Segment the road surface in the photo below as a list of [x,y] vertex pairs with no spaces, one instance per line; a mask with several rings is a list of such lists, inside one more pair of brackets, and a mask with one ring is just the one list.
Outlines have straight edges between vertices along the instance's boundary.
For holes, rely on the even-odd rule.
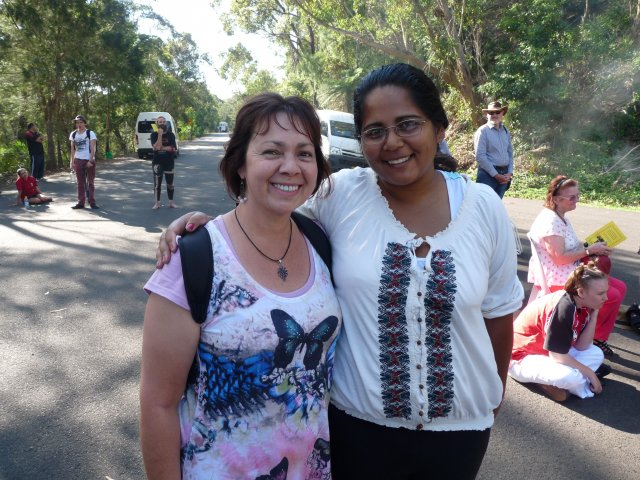
[[[26,211],[12,205],[16,194],[5,188],[0,197],[0,416],[0,479],[144,479],[138,443],[138,386],[142,320],[146,297],[141,287],[153,270],[154,249],[160,232],[178,214],[200,207],[215,215],[233,207],[216,172],[225,134],[216,134],[185,144],[176,163],[176,201],[180,208],[154,210],[150,161],[128,158],[98,164],[96,195],[101,210],[71,210],[76,195],[68,174],[54,175],[41,185],[43,192],[53,194],[56,203]],[[619,354],[610,363],[613,369],[602,395],[584,402],[574,398],[561,406],[510,380],[506,400],[497,421],[479,478],[484,480],[507,479],[640,479],[640,393],[640,337],[623,325],[617,325],[610,342]],[[628,303],[638,296],[637,276],[640,257],[635,253],[640,239],[640,214],[589,208],[581,205],[569,216],[581,237],[614,218],[629,237],[614,255],[614,273],[629,283]],[[505,198],[505,204],[522,237],[542,203]],[[523,241],[525,251],[520,258],[520,275],[523,280],[528,258],[528,244]]]

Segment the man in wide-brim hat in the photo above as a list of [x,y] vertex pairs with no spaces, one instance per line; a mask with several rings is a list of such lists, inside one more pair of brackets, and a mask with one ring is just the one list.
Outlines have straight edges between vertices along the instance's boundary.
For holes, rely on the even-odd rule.
[[474,151],[478,165],[477,182],[488,185],[502,198],[509,187],[513,176],[513,147],[510,134],[502,122],[509,107],[498,100],[488,104],[487,108],[481,110],[487,116],[487,122],[478,129],[474,136]]

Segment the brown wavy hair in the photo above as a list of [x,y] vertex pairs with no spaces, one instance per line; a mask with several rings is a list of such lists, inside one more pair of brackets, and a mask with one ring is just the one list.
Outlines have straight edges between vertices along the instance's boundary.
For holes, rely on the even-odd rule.
[[237,171],[244,166],[249,143],[257,134],[266,134],[272,121],[277,123],[276,117],[278,113],[286,113],[291,124],[298,132],[308,137],[313,144],[318,171],[316,182],[313,194],[315,194],[323,181],[328,180],[328,187],[323,189],[323,193],[330,191],[330,180],[331,168],[321,149],[321,131],[319,119],[312,105],[302,98],[295,96],[284,97],[276,93],[264,93],[249,98],[240,109],[237,114],[234,127],[230,139],[225,146],[225,153],[219,165],[219,170],[225,182],[227,190],[232,199],[237,201],[241,193],[241,179]]
[[591,261],[587,264],[581,264],[575,268],[575,269],[569,276],[563,289],[573,296],[577,295],[577,290],[580,288],[586,288],[592,281],[607,278],[607,274],[606,274],[597,268],[595,262]]
[[553,197],[559,194],[561,190],[567,187],[577,187],[579,186],[577,181],[568,177],[564,175],[559,175],[552,180],[549,185],[544,204],[544,206],[552,210],[556,210],[556,206],[553,201]]

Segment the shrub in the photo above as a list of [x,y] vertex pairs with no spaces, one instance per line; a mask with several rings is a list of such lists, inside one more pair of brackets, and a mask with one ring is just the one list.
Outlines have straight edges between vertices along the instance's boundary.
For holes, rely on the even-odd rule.
[[29,167],[29,158],[28,151],[25,144],[22,141],[17,140],[5,145],[0,145],[0,173],[15,173],[19,167]]

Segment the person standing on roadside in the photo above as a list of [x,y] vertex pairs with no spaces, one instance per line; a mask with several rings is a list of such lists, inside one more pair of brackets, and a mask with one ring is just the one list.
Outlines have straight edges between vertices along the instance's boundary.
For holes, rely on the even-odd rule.
[[474,151],[478,165],[477,177],[476,182],[488,185],[502,198],[510,186],[513,174],[513,147],[510,134],[502,122],[509,107],[498,101],[489,103],[488,108],[481,111],[487,116],[487,122],[478,129],[474,136]]
[[87,128],[87,123],[84,116],[79,115],[74,118],[75,130],[71,132],[69,138],[71,146],[70,155],[70,167],[75,173],[77,181],[77,189],[78,203],[71,209],[81,209],[85,208],[86,197],[88,192],[88,200],[91,208],[95,210],[99,208],[95,200],[95,190],[94,183],[96,171],[96,151],[97,137],[95,133]]
[[30,158],[30,163],[31,169],[30,176],[34,177],[37,180],[41,181],[44,175],[44,171],[45,161],[43,144],[44,136],[37,131],[37,127],[35,123],[29,123],[25,135]]
[[152,165],[154,177],[154,193],[156,201],[152,209],[159,209],[161,205],[160,201],[162,180],[163,174],[165,178],[167,186],[167,194],[169,201],[169,208],[176,208],[173,198],[174,194],[174,163],[175,153],[177,149],[175,134],[169,130],[165,117],[160,116],[156,119],[157,131],[151,134],[151,141],[154,153],[153,158]]

